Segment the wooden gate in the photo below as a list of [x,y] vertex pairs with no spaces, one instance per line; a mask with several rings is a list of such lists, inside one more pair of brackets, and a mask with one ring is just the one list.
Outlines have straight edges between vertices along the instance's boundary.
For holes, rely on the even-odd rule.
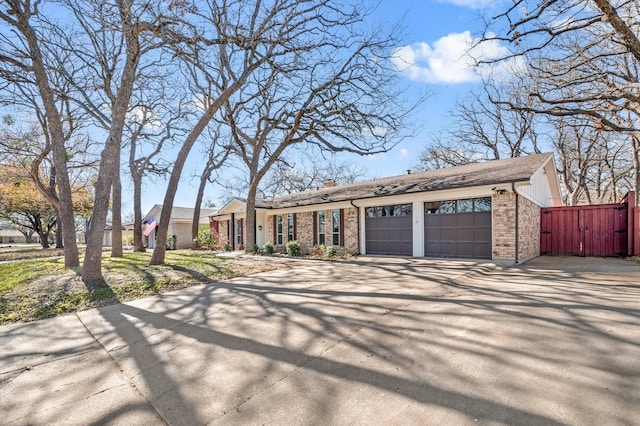
[[541,208],[541,254],[568,256],[596,256],[600,257],[615,256],[625,256],[633,253],[632,245],[633,233],[629,228],[633,228],[630,209],[633,213],[633,202],[629,203],[626,198],[622,203],[614,204],[562,207]]

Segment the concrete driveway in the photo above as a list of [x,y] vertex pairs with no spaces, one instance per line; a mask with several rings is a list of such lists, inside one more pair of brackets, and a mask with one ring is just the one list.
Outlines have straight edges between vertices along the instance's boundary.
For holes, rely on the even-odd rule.
[[0,328],[0,411],[2,424],[160,424],[183,425],[216,424],[556,424],[631,425],[640,420],[640,266],[626,260],[544,257],[510,269],[476,262],[415,259],[360,258],[352,262],[297,261],[292,268],[188,289],[54,319]]

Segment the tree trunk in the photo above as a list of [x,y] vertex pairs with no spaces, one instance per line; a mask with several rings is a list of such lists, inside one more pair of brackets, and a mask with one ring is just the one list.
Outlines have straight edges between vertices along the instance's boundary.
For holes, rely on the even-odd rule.
[[229,98],[234,93],[242,87],[251,71],[258,66],[256,65],[244,71],[242,76],[222,92],[216,100],[212,102],[186,138],[176,158],[168,184],[163,203],[160,222],[156,230],[157,242],[150,261],[150,265],[158,265],[163,263],[165,258],[167,234],[170,216],[178,185],[183,168],[187,158],[193,146],[214,115]]
[[142,221],[141,198],[141,177],[135,173],[132,173],[133,178],[134,200],[134,248],[133,247],[134,252],[144,252],[146,251],[143,240],[142,229]]
[[212,171],[209,166],[208,163],[203,173],[200,178],[199,188],[198,189],[197,196],[194,208],[194,213],[192,222],[191,235],[191,249],[198,249],[196,240],[198,236],[199,228],[199,220],[201,212],[201,207],[203,198],[204,190]]
[[64,248],[63,235],[64,232],[63,227],[62,220],[61,220],[59,211],[56,211],[56,248]]
[[[95,187],[95,198],[91,224],[88,234],[82,277],[84,283],[103,282],[101,263],[102,246],[109,204],[109,197],[115,176],[119,172],[120,151],[123,129],[136,76],[137,66],[140,59],[140,48],[137,31],[131,22],[123,22],[126,42],[126,57],[119,85],[112,108],[112,117],[110,130],[101,157],[100,167]],[[130,19],[131,3],[118,3],[123,21]]]
[[48,234],[46,233],[42,230],[38,230],[37,233],[39,236],[41,240],[41,244],[43,249],[48,249],[50,246],[48,240]]
[[118,161],[117,166],[117,170],[114,175],[112,189],[112,244],[111,257],[116,257],[120,258],[123,257],[122,225],[121,199],[122,189],[120,175],[120,162]]
[[89,283],[102,280],[101,260],[105,226],[108,212],[109,198],[111,191],[116,159],[114,152],[119,144],[119,138],[117,142],[110,135],[101,156],[100,168],[95,186],[95,196],[94,207],[87,236],[85,256],[83,266],[82,278],[85,283]]
[[67,154],[63,129],[59,112],[56,107],[56,103],[53,91],[51,89],[42,54],[39,45],[37,36],[24,13],[18,13],[16,17],[20,31],[24,34],[31,54],[33,71],[38,88],[46,114],[46,120],[51,137],[53,157],[53,163],[56,170],[56,177],[60,202],[60,211],[62,226],[68,231],[63,233],[64,247],[65,268],[76,268],[79,264],[79,259],[75,236],[75,228],[72,195],[67,166]]
[[256,221],[256,214],[255,205],[258,182],[252,182],[248,191],[245,211],[246,209],[245,242],[245,252],[248,253],[252,252],[254,247],[256,244],[255,225]]

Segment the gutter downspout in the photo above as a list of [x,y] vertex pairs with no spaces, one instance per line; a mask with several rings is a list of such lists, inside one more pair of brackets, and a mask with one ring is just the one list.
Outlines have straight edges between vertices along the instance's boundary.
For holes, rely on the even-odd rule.
[[360,208],[353,203],[353,200],[350,200],[350,204],[355,208],[356,208],[357,228],[357,244],[358,254],[361,254],[361,239],[360,218]]
[[515,182],[511,182],[512,190],[515,195],[515,264],[519,264],[519,196],[515,188]]

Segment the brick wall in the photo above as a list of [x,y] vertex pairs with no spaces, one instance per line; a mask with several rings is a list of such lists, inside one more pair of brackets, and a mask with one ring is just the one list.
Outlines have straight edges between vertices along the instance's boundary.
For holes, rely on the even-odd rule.
[[300,245],[302,253],[307,253],[309,249],[313,246],[313,235],[315,231],[313,225],[313,212],[302,212],[296,214],[296,238]]
[[[358,253],[358,224],[357,209],[353,208],[343,209],[344,219],[344,238],[339,247],[335,247],[338,252]],[[302,253],[307,253],[313,245],[315,229],[313,225],[313,210],[306,212],[301,212],[296,214],[296,239],[300,244]],[[267,216],[267,241],[273,244],[276,251],[284,251],[285,245],[277,245],[274,239],[274,216]],[[330,247],[332,239],[332,217],[331,210],[326,210],[326,245]],[[286,229],[286,215],[283,215],[283,224]],[[282,236],[286,239],[286,235]]]
[[217,246],[221,249],[223,249],[226,244],[230,244],[229,235],[229,220],[221,220],[223,221],[219,221],[219,229],[218,227],[219,235],[219,241],[217,241]]
[[540,255],[540,214],[540,207],[525,197],[520,196],[518,205],[519,213],[519,244],[518,248],[519,254],[519,262],[524,262]]
[[506,193],[504,194],[494,194],[492,197],[493,250],[493,261],[505,261],[514,262],[515,260],[515,202],[515,193]]
[[276,247],[276,242],[274,239],[274,217],[273,215],[270,215],[266,216],[266,236],[265,241],[270,244]]
[[[514,193],[497,194],[492,197],[493,218],[493,260],[498,261],[515,262],[516,238],[516,210],[515,203],[516,197]],[[518,196],[518,203],[518,261],[522,263],[540,255],[540,207],[523,196]]]
[[356,208],[349,208],[344,210],[344,228],[345,226],[344,233],[345,240],[344,243],[344,248],[345,252],[353,254],[359,253],[358,244],[358,213]]

